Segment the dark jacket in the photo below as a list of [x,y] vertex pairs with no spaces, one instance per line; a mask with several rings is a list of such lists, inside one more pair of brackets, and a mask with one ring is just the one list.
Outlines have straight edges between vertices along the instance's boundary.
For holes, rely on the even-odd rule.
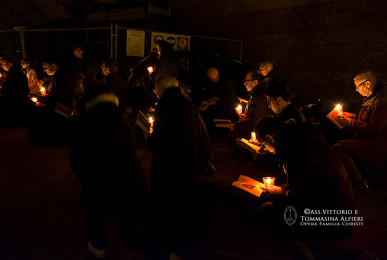
[[17,109],[23,107],[26,103],[28,99],[28,95],[29,91],[28,84],[26,77],[21,70],[21,68],[14,64],[10,69],[10,70],[6,72],[6,77],[2,87],[1,96],[1,104],[7,109],[11,110],[16,108]]
[[72,107],[72,102],[70,93],[70,89],[68,88],[67,81],[67,77],[63,70],[61,69],[60,69],[54,73],[50,78],[47,89],[47,95],[44,99],[44,103],[46,104],[46,109],[49,111],[54,111],[55,107],[56,107],[57,103],[61,103],[63,105],[70,107]]
[[312,125],[306,124],[285,124],[282,128],[276,146],[276,152],[280,159],[280,162],[286,171],[288,177],[289,199],[295,204],[304,207],[308,207],[336,209],[348,209],[353,207],[351,182],[349,180],[348,175],[339,157],[332,147],[323,140],[321,132]]
[[125,113],[127,106],[127,98],[128,100],[127,91],[127,86],[125,81],[116,73],[112,73],[107,76],[107,80],[105,86],[107,90],[112,92],[118,97],[119,101],[119,109],[120,113]]
[[279,112],[277,116],[280,120],[283,124],[284,123],[291,119],[294,119],[297,124],[305,122],[305,118],[303,114],[296,108],[296,106],[291,103],[289,105],[284,108]]
[[358,159],[368,164],[378,167],[385,167],[387,164],[387,87],[380,84],[378,84],[372,95],[364,100],[361,106],[356,120],[351,120],[346,130],[356,135],[354,138],[340,140],[339,143],[343,144],[350,152],[353,155]]
[[154,206],[160,208],[171,210],[184,211],[190,209],[192,192],[194,181],[194,177],[203,170],[207,163],[212,157],[212,153],[209,136],[206,128],[195,106],[186,94],[179,88],[172,88],[165,91],[157,104],[154,116],[154,126],[151,138],[151,146],[154,151],[151,168],[151,198]]
[[159,58],[152,76],[155,78],[158,76],[163,75],[168,75],[176,77],[178,77],[178,69],[179,67],[178,62],[175,57],[174,57],[170,54],[167,54],[163,55]]
[[221,78],[218,83],[213,83],[206,89],[206,93],[204,95],[206,101],[212,97],[216,97],[220,99],[217,101],[215,106],[209,106],[208,110],[209,109],[213,109],[216,111],[213,111],[215,118],[222,119],[229,119],[234,122],[239,120],[239,118],[235,108],[239,105],[238,94],[235,81],[231,79],[224,78],[224,79]]
[[264,116],[272,114],[271,110],[268,106],[265,94],[265,84],[259,84],[248,93],[250,97],[247,104],[247,111],[244,120],[240,121],[235,124],[235,130],[238,131],[238,129],[242,128],[249,132],[253,131],[256,125],[260,118]]
[[141,211],[146,209],[147,187],[145,176],[135,151],[134,136],[133,131],[127,122],[122,120],[117,108],[114,104],[106,103],[101,103],[93,107],[82,115],[79,121],[75,121],[74,134],[70,147],[70,160],[74,174],[84,188],[86,193],[91,195],[94,201],[99,202],[99,208],[102,210],[108,208],[115,211]]

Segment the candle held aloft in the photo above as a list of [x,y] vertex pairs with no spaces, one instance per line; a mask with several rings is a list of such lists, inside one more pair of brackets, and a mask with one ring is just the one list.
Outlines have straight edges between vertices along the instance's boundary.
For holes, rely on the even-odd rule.
[[242,114],[242,105],[238,105],[235,109],[238,114]]
[[339,116],[343,114],[343,112],[342,105],[338,104],[337,104],[335,108],[335,109]]
[[273,177],[263,177],[263,182],[266,187],[266,188],[270,189],[274,187],[275,178]]

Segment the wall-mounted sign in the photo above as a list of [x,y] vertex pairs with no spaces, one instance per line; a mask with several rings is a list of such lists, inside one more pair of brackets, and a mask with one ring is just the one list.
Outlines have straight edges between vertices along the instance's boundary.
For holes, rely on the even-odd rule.
[[156,52],[157,50],[156,46],[157,42],[158,41],[162,40],[166,41],[172,45],[175,51],[176,50],[189,50],[190,48],[190,37],[185,35],[170,34],[164,33],[152,32],[151,36],[152,38],[151,47],[151,51]]
[[129,30],[127,30],[127,34],[126,51],[126,56],[135,56],[144,57],[145,41],[145,31]]

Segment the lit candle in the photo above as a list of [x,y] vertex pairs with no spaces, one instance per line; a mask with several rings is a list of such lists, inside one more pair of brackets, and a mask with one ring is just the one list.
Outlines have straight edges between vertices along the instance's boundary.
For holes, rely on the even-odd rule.
[[37,102],[37,98],[36,97],[32,97],[31,99],[34,103]]
[[235,109],[238,114],[242,114],[242,105],[238,105]]
[[339,116],[343,114],[343,112],[342,105],[338,104],[337,104],[335,108],[335,109]]
[[265,186],[269,189],[273,188],[275,180],[275,178],[273,177],[263,177],[263,182]]
[[257,141],[256,137],[256,133],[255,132],[251,132],[251,138],[253,141]]
[[150,75],[151,74],[152,74],[154,70],[153,67],[148,67],[147,69]]
[[43,87],[40,88],[41,95],[46,95],[46,89]]
[[153,128],[153,124],[154,120],[152,117],[148,117],[150,118],[148,119],[151,124],[151,128]]

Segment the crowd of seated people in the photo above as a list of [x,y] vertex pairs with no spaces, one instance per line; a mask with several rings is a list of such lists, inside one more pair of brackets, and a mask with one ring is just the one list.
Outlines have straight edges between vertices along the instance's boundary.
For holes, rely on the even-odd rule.
[[[155,240],[150,241],[151,249],[168,256],[176,254],[175,250],[185,250],[178,239],[185,224],[191,222],[195,177],[206,169],[215,170],[212,163],[213,156],[210,136],[217,131],[213,119],[228,119],[232,122],[228,135],[220,136],[233,145],[234,138],[248,138],[253,131],[257,138],[250,142],[262,148],[257,155],[268,153],[275,154],[287,177],[287,183],[278,190],[265,190],[262,198],[272,204],[274,214],[283,214],[284,207],[291,204],[300,212],[307,207],[351,210],[353,206],[352,186],[357,191],[368,191],[367,177],[358,170],[357,161],[377,167],[387,167],[387,90],[377,79],[374,73],[368,71],[357,74],[354,79],[355,88],[365,99],[358,114],[343,113],[342,117],[349,122],[343,130],[348,132],[348,138],[339,141],[333,146],[324,140],[327,128],[322,127],[319,116],[310,113],[304,115],[300,107],[292,102],[294,95],[273,68],[273,63],[268,61],[262,62],[257,70],[247,71],[244,83],[249,96],[244,112],[239,114],[235,109],[240,102],[234,82],[215,67],[206,68],[206,74],[211,84],[205,90],[199,106],[195,106],[174,75],[168,75],[168,69],[175,71],[174,64],[162,63],[160,53],[159,75],[154,74],[154,92],[158,99],[155,105],[153,132],[149,141],[153,156],[150,179],[150,199],[144,194],[146,189],[143,185],[143,173],[135,153],[133,127],[127,120],[127,85],[118,73],[118,60],[106,59],[101,64],[101,77],[96,76],[98,72],[92,60],[85,61],[80,48],[74,48],[74,65],[69,70],[53,57],[42,60],[42,74],[32,72],[31,60],[25,59],[21,60],[22,68],[10,58],[1,57],[2,89],[0,99],[0,118],[3,126],[21,115],[32,106],[28,93],[41,96],[31,111],[28,126],[30,137],[39,142],[43,140],[54,143],[56,138],[63,137],[69,142],[71,123],[76,123],[76,132],[73,140],[71,160],[74,171],[85,189],[82,201],[86,218],[91,222],[95,218],[97,223],[88,222],[91,239],[88,248],[95,255],[106,256],[106,237],[101,228],[102,213],[98,211],[98,203],[118,197],[125,203],[125,196],[132,198],[137,194],[121,192],[124,188],[118,178],[110,184],[121,186],[113,197],[102,188],[104,173],[103,169],[109,169],[109,161],[118,167],[112,169],[119,175],[126,175],[121,181],[140,184],[142,188],[137,190],[142,202],[150,204],[154,214],[160,218],[169,218],[167,223],[171,233],[167,238],[169,245],[160,242],[161,238],[156,236]],[[301,240],[306,236],[323,235],[329,239],[330,229],[314,230],[294,230],[289,232],[292,239]],[[58,103],[70,109],[72,121],[58,112]],[[128,166],[120,153],[105,154],[105,149],[116,149],[129,157],[132,164]],[[144,218],[147,209],[138,205],[139,214],[134,214],[134,219]],[[100,170],[94,158],[108,158]],[[94,147],[94,142],[101,137],[106,148]],[[90,177],[90,168],[100,173],[99,180]],[[131,212],[119,212],[119,218],[130,217]],[[342,229],[337,236],[350,235],[350,230]],[[104,127],[92,135],[87,134],[96,126]],[[84,158],[77,148],[94,155]],[[117,130],[117,135],[105,127],[109,126]],[[117,165],[125,166],[124,172]],[[161,255],[151,255],[157,259]]]

